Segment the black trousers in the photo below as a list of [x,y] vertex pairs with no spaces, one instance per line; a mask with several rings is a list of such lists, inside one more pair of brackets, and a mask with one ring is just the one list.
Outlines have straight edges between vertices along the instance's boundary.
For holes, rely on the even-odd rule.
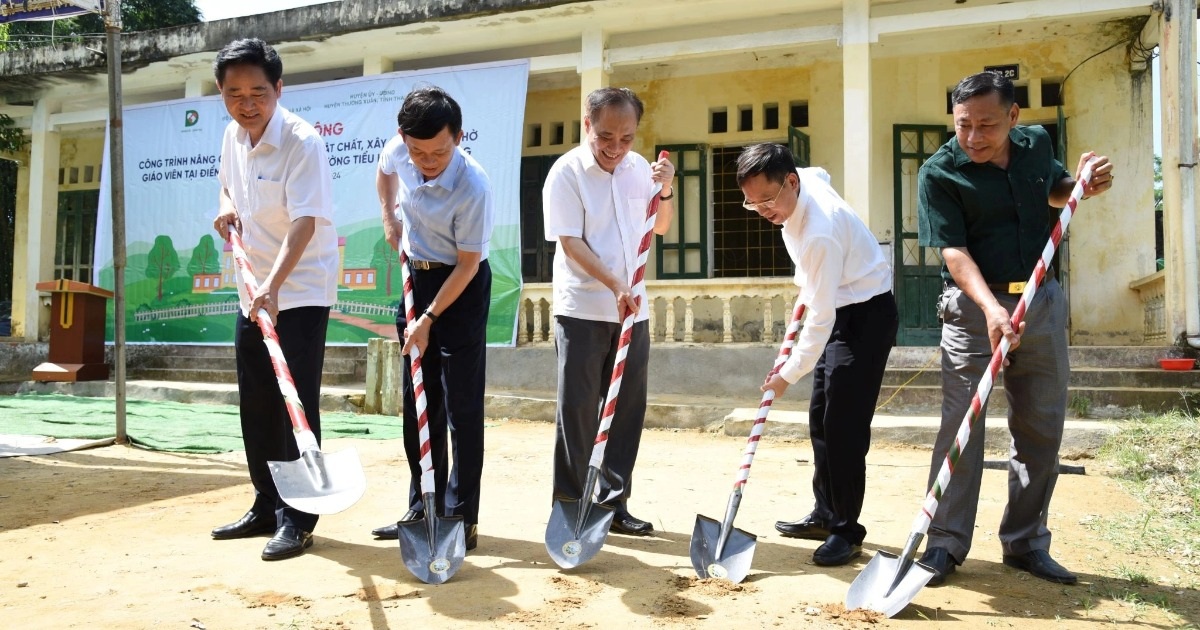
[[[609,387],[621,330],[621,324],[557,316],[555,334],[558,368],[557,430],[555,447],[554,496],[570,499],[583,499],[585,480],[600,421],[600,415]],[[649,345],[649,323],[644,321],[634,325],[598,485],[599,503],[623,507],[630,495],[632,482],[631,477],[639,448],[646,410]]]
[[890,350],[894,346],[899,323],[896,303],[892,292],[886,292],[863,302],[838,308],[831,336],[814,370],[813,392],[810,403],[809,422],[814,458],[813,492],[815,499],[814,515],[828,523],[832,533],[840,535],[853,544],[862,544],[867,529],[859,523],[865,492],[865,458],[870,448],[870,428]]
[[[250,476],[255,490],[254,513],[265,515],[274,512],[277,527],[288,525],[309,532],[314,530],[318,517],[292,508],[281,500],[268,468],[267,461],[295,461],[299,455],[289,418],[262,334],[258,326],[239,312],[235,329],[236,366],[239,389],[241,426]],[[299,307],[278,312],[276,328],[285,359],[294,381],[308,422],[319,443],[321,437],[319,399],[330,307]]]
[[[492,274],[485,259],[464,291],[432,324],[427,348],[422,361],[432,461],[435,473],[435,494],[438,513],[447,516],[461,515],[468,524],[479,523],[480,486],[484,455],[484,401],[486,357],[486,328],[490,306]],[[407,354],[404,358],[403,393],[403,441],[411,475],[408,510],[426,510],[421,491],[420,440],[411,371],[411,359]],[[453,266],[427,270],[412,270],[414,307],[417,314],[424,312],[453,270]],[[406,326],[402,308],[396,323],[401,340]],[[453,458],[452,470],[447,459],[447,431]]]

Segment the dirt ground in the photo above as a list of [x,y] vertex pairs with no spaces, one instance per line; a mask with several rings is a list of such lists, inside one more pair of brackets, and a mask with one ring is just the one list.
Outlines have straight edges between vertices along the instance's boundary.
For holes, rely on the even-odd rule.
[[891,620],[841,608],[845,593],[876,547],[898,551],[920,502],[928,465],[927,451],[877,445],[869,457],[869,485],[863,521],[870,530],[863,559],[847,567],[821,568],[810,561],[818,543],[781,538],[772,530],[774,520],[799,518],[810,508],[811,451],[807,442],[766,441],[760,448],[736,525],[760,536],[750,577],[740,585],[695,578],[687,549],[697,512],[720,519],[744,439],[682,431],[648,432],[643,441],[630,510],[654,523],[658,535],[646,539],[610,535],[604,549],[590,562],[570,572],[557,569],[545,552],[543,535],[549,512],[553,426],[508,420],[489,427],[479,546],[449,583],[428,587],[404,570],[395,541],[374,541],[368,530],[400,516],[407,474],[400,441],[335,440],[325,450],[358,449],[370,484],[364,498],[347,512],[321,518],[314,547],[302,557],[268,564],[258,557],[266,538],[213,542],[208,529],[239,517],[252,502],[241,453],[212,456],[179,455],[114,447],[51,456],[0,459],[0,617],[4,628],[352,628],[451,627],[739,628],[998,627],[1083,629],[1110,625],[1168,628],[1200,624],[1200,599],[1195,578],[1183,574],[1167,559],[1126,555],[1084,525],[1101,514],[1137,510],[1136,503],[1091,460],[1086,475],[1062,475],[1050,516],[1056,558],[1081,576],[1078,586],[1057,586],[1003,566],[995,531],[1005,502],[1005,473],[986,470],[973,555],[945,587],[923,589],[908,608]]

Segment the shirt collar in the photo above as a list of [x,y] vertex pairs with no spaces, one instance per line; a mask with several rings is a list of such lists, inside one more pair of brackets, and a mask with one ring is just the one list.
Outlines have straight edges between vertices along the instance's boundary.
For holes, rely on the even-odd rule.
[[[281,143],[283,121],[286,111],[282,106],[277,104],[273,113],[264,130],[264,132],[258,143],[255,147],[263,145],[267,145],[275,148],[279,148]],[[249,146],[249,133],[243,128],[239,126],[237,136],[239,141]]]
[[798,185],[796,205],[792,215],[785,221],[785,225],[789,224],[796,220],[797,229],[802,229],[807,215],[809,205],[811,201],[811,197],[808,191],[808,186],[801,168],[797,168],[796,172],[798,180]]
[[[1016,126],[1009,132],[1010,152],[1010,165],[1015,158],[1026,149],[1032,146],[1032,137],[1024,131],[1023,126]],[[961,168],[967,164],[973,163],[955,138],[952,144],[952,152],[954,159],[954,164],[956,168]]]

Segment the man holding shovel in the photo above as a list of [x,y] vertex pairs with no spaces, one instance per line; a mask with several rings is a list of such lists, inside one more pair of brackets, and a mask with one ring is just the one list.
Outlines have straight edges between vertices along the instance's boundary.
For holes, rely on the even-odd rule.
[[[463,516],[467,551],[476,548],[481,479],[484,453],[484,402],[486,333],[492,278],[487,256],[494,212],[490,183],[481,166],[459,146],[463,137],[461,108],[451,96],[439,87],[428,85],[414,88],[406,97],[397,116],[398,134],[383,149],[378,159],[377,185],[386,240],[407,255],[413,286],[415,321],[406,322],[403,309],[397,317],[397,329],[404,341],[403,414],[405,451],[412,476],[403,522],[424,518],[426,510],[436,510],[440,516]],[[422,358],[437,506],[423,505],[421,487],[420,444],[409,351],[415,345]],[[399,526],[394,522],[371,531],[379,539],[397,539]],[[453,469],[448,469],[447,430],[453,457]]]
[[662,182],[661,201],[652,230],[665,235],[674,215],[672,184],[675,168],[667,158],[651,163],[631,150],[644,108],[639,98],[627,88],[602,88],[587,95],[583,125],[587,141],[556,160],[543,188],[546,239],[559,242],[553,270],[555,333],[558,364],[557,430],[555,448],[554,495],[559,498],[590,501],[584,494],[590,457],[600,421],[599,410],[604,402],[619,343],[622,320],[628,310],[636,314],[600,479],[598,503],[613,508],[612,532],[639,536],[653,533],[653,524],[630,515],[626,506],[645,416],[649,351],[648,306],[643,283],[635,294],[629,282],[638,260],[638,250],[654,182]]
[[807,307],[807,318],[790,358],[763,384],[762,391],[774,390],[776,398],[811,370],[814,374],[809,416],[810,433],[814,454],[814,510],[800,521],[776,523],[776,527],[783,535],[824,541],[813,554],[814,563],[824,566],[844,565],[860,555],[867,529],[858,522],[865,494],[865,458],[870,446],[870,427],[885,367],[898,330],[897,308],[892,291],[891,273],[883,252],[872,232],[830,185],[828,174],[821,168],[796,168],[790,150],[778,144],[766,143],[747,147],[737,161],[737,181],[746,198],[743,206],[782,228],[783,241],[796,267],[795,283],[800,287],[799,300]]
[[[1069,378],[1066,299],[1052,271],[1027,308],[1020,330],[1013,330],[1010,319],[1059,214],[1051,209],[1065,206],[1091,152],[1082,156],[1074,179],[1053,155],[1053,140],[1041,127],[1017,127],[1019,111],[1012,82],[998,74],[986,72],[963,78],[951,95],[956,134],[921,166],[918,177],[919,245],[941,249],[945,289],[937,305],[943,324],[941,345],[943,394],[942,425],[933,450],[930,485],[937,476],[997,345],[1006,337],[1012,345],[1004,369],[1004,389],[1009,405],[1008,425],[1011,433],[1008,503],[998,531],[1004,563],[1052,582],[1072,585],[1078,578],[1050,557],[1051,533],[1047,526],[1048,508],[1058,474],[1058,454],[1064,422]],[[926,550],[920,561],[935,573],[929,585],[938,586],[965,560],[972,543],[984,459],[984,405],[931,522]],[[1084,195],[1093,196],[1111,189],[1113,167],[1106,157],[1099,157]]]
[[311,543],[317,516],[290,507],[281,499],[267,462],[292,461],[300,457],[285,403],[257,322],[259,309],[266,309],[275,323],[282,350],[314,436],[320,437],[319,397],[328,318],[336,297],[338,265],[337,237],[333,222],[332,180],[324,142],[311,125],[277,104],[282,90],[282,63],[274,48],[257,38],[233,41],[218,52],[214,67],[217,85],[232,120],[226,129],[221,149],[219,212],[213,224],[224,240],[232,228],[241,234],[251,267],[257,272],[258,295],[248,295],[239,282],[241,305],[234,330],[242,430],[250,476],[255,489],[255,502],[240,520],[211,530],[213,539],[235,539],[275,532],[260,556],[267,561],[299,556]]

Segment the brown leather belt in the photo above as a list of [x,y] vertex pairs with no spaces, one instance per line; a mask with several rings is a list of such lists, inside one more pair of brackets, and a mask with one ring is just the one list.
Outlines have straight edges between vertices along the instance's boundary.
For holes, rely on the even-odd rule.
[[447,264],[435,261],[427,261],[412,259],[407,260],[409,264],[413,269],[420,270],[428,270],[451,266]]

